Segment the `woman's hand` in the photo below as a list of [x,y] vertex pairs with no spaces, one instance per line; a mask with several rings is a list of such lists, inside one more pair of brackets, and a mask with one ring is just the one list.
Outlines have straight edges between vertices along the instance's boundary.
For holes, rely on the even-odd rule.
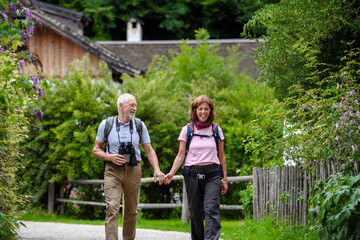
[[171,183],[172,180],[174,175],[169,173],[165,175],[164,183],[167,185]]
[[228,189],[228,185],[227,180],[222,179],[224,180],[222,180],[221,195],[222,195],[226,194]]

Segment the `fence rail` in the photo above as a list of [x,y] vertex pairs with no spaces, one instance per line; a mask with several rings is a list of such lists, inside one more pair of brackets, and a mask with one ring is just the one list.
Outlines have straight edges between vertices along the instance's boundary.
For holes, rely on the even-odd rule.
[[[103,184],[105,180],[74,180],[70,181],[65,181],[60,184],[60,191],[59,198],[55,198],[55,183],[49,183],[48,208],[48,212],[51,213],[54,211],[54,206],[55,202],[60,202],[60,213],[63,214],[64,212],[64,203],[69,203],[86,205],[97,206],[106,206],[106,203],[102,202],[87,201],[83,201],[68,199],[64,199],[64,186],[68,184]],[[190,214],[187,201],[187,196],[184,181],[183,184],[183,194],[182,203],[138,203],[138,209],[153,209],[176,208],[182,208],[182,221],[185,222],[189,221],[190,217]],[[253,176],[234,176],[232,177],[228,177],[228,183],[235,182],[244,182],[253,180]],[[220,210],[243,210],[243,207],[240,205],[220,205]],[[153,177],[148,178],[142,178],[140,183],[150,183],[155,181]],[[173,181],[183,180],[183,175],[177,175],[173,177]]]
[[[281,219],[288,218],[297,223],[305,225],[307,221],[308,202],[310,190],[316,180],[325,180],[332,174],[339,172],[341,163],[324,162],[315,166],[315,173],[311,174],[298,166],[278,167],[266,169],[258,168],[253,168],[253,176],[247,176],[228,177],[228,182],[240,182],[253,181],[253,214],[255,220],[266,215],[275,215]],[[60,198],[55,198],[55,183],[50,183],[48,194],[48,211],[53,213],[55,201],[61,203],[60,213],[64,213],[64,203],[82,204],[96,206],[105,206],[105,202],[78,201],[64,198],[64,191],[60,191]],[[145,209],[182,208],[182,221],[187,222],[190,218],[190,214],[187,202],[187,196],[184,183],[183,181],[183,194],[182,203],[139,203],[138,208]],[[103,184],[105,180],[74,180],[61,183],[61,190],[67,184]],[[220,209],[225,210],[243,210],[242,205],[220,205]],[[359,163],[355,162],[352,175],[359,175]],[[140,179],[142,183],[150,183],[154,181],[154,177]],[[183,176],[177,175],[172,180],[183,180]]]

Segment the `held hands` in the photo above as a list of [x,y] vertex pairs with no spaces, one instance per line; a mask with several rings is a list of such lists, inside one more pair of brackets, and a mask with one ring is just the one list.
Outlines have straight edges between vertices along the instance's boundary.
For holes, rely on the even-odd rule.
[[154,173],[154,182],[157,183],[155,182],[159,181],[159,185],[161,185],[164,181],[164,173],[163,173],[159,170],[155,170]]
[[169,184],[170,184],[173,178],[174,174],[169,173],[165,175],[164,184],[168,185]]

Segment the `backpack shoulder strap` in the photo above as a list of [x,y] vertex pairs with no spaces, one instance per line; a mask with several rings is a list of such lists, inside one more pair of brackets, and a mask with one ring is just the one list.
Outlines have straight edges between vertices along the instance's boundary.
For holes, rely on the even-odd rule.
[[142,120],[138,118],[135,118],[135,122],[137,131],[139,135],[139,142],[141,142],[142,130]]
[[190,122],[192,123],[187,123],[187,132],[186,145],[185,160],[187,155],[187,154],[189,150],[189,146],[193,136],[194,132],[194,123]]
[[218,152],[218,147],[219,143],[221,140],[218,132],[218,128],[219,128],[218,124],[214,123],[212,123],[212,128],[214,137],[216,144],[217,150]]
[[[115,117],[108,117],[106,120],[104,131],[104,140],[105,146],[107,149],[108,145],[108,136],[112,128],[114,120]],[[106,148],[105,151],[106,153]]]

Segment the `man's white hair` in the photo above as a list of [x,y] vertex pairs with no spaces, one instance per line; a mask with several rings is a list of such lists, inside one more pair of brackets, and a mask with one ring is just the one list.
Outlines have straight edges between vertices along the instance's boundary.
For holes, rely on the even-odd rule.
[[124,104],[124,105],[128,103],[128,101],[129,97],[133,97],[135,98],[132,94],[126,93],[124,93],[120,95],[117,100],[117,107],[119,112],[119,105],[120,103]]

